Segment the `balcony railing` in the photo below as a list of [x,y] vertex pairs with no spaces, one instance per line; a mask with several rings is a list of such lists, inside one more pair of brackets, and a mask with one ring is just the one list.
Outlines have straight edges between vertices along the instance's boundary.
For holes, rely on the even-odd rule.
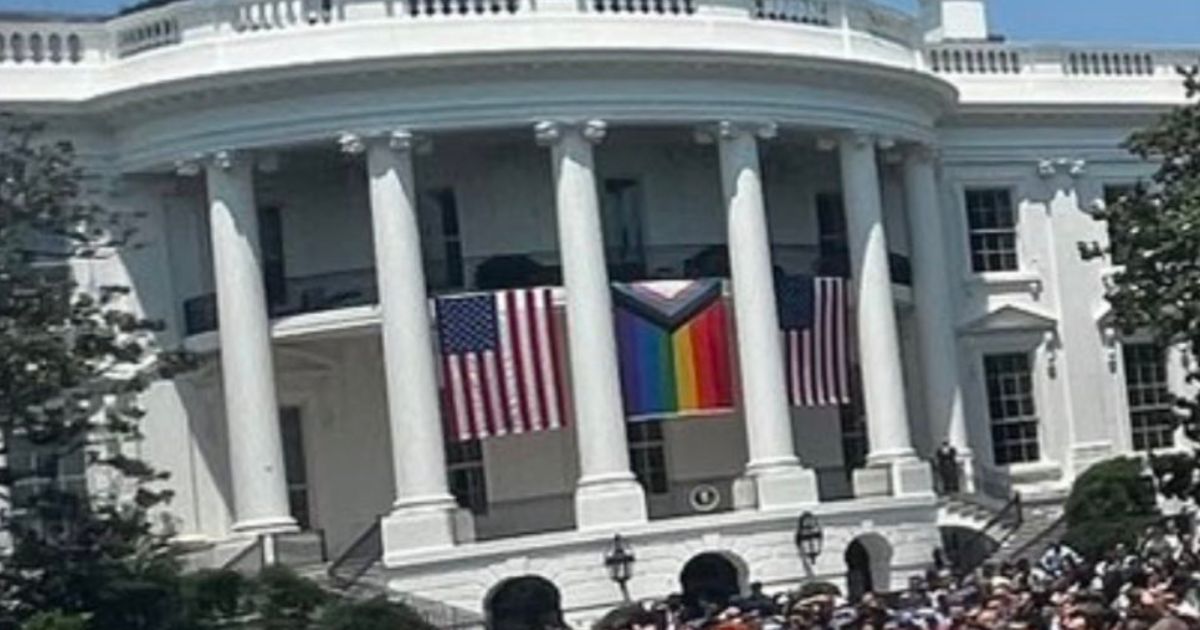
[[[24,64],[55,65],[97,64],[118,61],[158,50],[216,38],[239,38],[291,30],[319,29],[345,23],[383,19],[414,20],[486,18],[501,21],[507,17],[542,12],[592,14],[634,14],[684,19],[710,11],[724,13],[737,4],[721,0],[262,0],[183,0],[155,8],[136,11],[104,21],[89,23],[13,21],[0,21],[0,66]],[[921,41],[916,21],[911,15],[862,0],[739,0],[748,19],[793,23],[810,27],[861,31],[914,48]]]
[[[363,268],[287,279],[280,286],[269,291],[269,316],[274,318],[373,304],[379,302],[374,268]],[[650,279],[728,277],[728,260],[722,245],[678,245],[647,248],[644,262],[609,265],[609,276],[614,281],[632,281]],[[552,252],[524,256],[497,256],[464,260],[466,268],[475,269],[474,288],[492,290],[517,287],[561,284],[561,271]],[[850,277],[850,260],[845,252],[809,246],[774,246],[772,252],[778,271],[791,274],[800,273],[844,277]],[[212,292],[183,301],[184,333],[189,336],[217,330],[218,325],[216,296]],[[912,274],[908,256],[893,253],[888,257],[894,284],[911,285]],[[426,268],[430,293],[460,292],[465,287],[446,284],[438,263],[429,263]]]
[[1200,62],[1200,49],[1186,50],[1076,46],[1061,46],[984,42],[935,44],[926,50],[928,68],[937,74],[967,76],[995,76],[1012,75],[1072,78],[1131,78],[1176,77],[1175,68],[1181,65],[1193,65]]

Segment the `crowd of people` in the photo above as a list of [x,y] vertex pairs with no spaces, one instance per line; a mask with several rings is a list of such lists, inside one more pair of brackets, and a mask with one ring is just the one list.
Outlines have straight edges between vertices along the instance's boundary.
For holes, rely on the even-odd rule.
[[867,593],[849,602],[830,584],[813,584],[797,593],[770,596],[754,584],[749,595],[719,601],[701,594],[673,596],[664,601],[636,604],[614,610],[597,624],[597,630],[755,630],[790,629],[807,630],[1200,630],[1200,547],[1191,530],[1169,521],[1150,527],[1135,546],[1118,545],[1098,561],[1090,562],[1060,541],[1049,544],[1039,559],[987,564],[960,576],[937,557],[933,567],[922,577],[913,578],[904,592],[887,594]]

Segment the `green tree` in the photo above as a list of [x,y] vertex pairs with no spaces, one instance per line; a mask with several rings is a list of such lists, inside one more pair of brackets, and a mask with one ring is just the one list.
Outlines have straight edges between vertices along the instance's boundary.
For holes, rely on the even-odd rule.
[[[1108,222],[1109,242],[1079,244],[1085,260],[1109,256],[1117,268],[1107,296],[1115,323],[1123,334],[1151,333],[1160,347],[1183,347],[1193,358],[1187,369],[1187,381],[1200,384],[1200,323],[1200,66],[1182,70],[1187,102],[1161,117],[1155,124],[1132,135],[1125,146],[1139,158],[1158,165],[1154,175],[1096,214],[1097,219]],[[1182,469],[1178,462],[1155,464],[1155,471],[1161,481],[1160,490],[1175,498],[1200,500],[1200,485],[1190,473],[1198,467],[1196,457],[1189,458]],[[1200,439],[1200,397],[1175,397],[1176,418],[1191,439]]]
[[1142,475],[1143,464],[1138,458],[1116,458],[1099,463],[1091,467],[1075,481],[1065,507],[1067,530],[1064,542],[1088,558],[1097,559],[1120,542],[1133,547],[1146,526],[1160,518],[1153,490],[1147,487],[1147,479]]
[[[88,200],[83,187],[87,180],[68,143],[44,141],[40,127],[0,115],[0,452],[7,464],[0,468],[0,486],[11,509],[0,515],[0,527],[11,535],[11,552],[0,560],[0,628],[15,628],[39,613],[56,610],[66,618],[82,614],[91,629],[161,628],[173,605],[175,571],[167,541],[152,529],[148,512],[170,496],[152,488],[163,476],[130,454],[129,444],[140,437],[140,396],[155,379],[171,376],[184,363],[154,346],[155,323],[138,317],[127,307],[128,287],[81,287],[73,281],[72,267],[112,257],[133,238],[130,216],[109,212]],[[64,486],[55,478],[70,463],[98,479],[108,480],[102,487]]]

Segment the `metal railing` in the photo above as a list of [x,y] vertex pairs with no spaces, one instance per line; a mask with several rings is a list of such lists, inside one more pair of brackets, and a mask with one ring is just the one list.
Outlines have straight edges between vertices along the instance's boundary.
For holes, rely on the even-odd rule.
[[383,546],[381,526],[381,518],[376,518],[368,528],[358,536],[352,544],[337,558],[332,562],[327,570],[327,574],[335,587],[345,590],[353,586],[377,563],[381,561],[383,552]]
[[[275,318],[378,303],[377,279],[373,268],[358,268],[345,271],[331,272],[287,279],[275,291],[268,282],[269,316]],[[609,265],[609,276],[612,281],[626,282],[649,279],[728,277],[728,256],[723,245],[705,244],[649,246],[641,262]],[[474,271],[475,286],[483,291],[530,286],[561,286],[561,271],[555,252],[535,252],[528,255],[473,257],[462,261],[466,269]],[[772,247],[772,257],[780,271],[791,274],[802,273],[849,278],[851,265],[848,252],[836,249],[824,250],[814,245],[778,245]],[[183,300],[184,332],[189,336],[214,331],[219,327],[216,294],[208,293]],[[889,263],[893,284],[912,286],[911,260],[905,254],[890,253]],[[435,262],[427,275],[433,284],[429,287],[432,294],[463,291],[464,287],[439,286],[435,279],[444,277]]]

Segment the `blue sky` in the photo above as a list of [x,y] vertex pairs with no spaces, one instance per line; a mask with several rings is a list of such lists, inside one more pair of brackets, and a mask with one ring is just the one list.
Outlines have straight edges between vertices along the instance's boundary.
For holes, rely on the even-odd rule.
[[[990,0],[989,8],[992,31],[1017,40],[1097,41],[1160,44],[1200,44],[1200,0]],[[40,10],[86,12],[110,12],[134,0],[0,0],[0,10]],[[910,9],[915,5],[916,0],[880,0],[888,4]]]

